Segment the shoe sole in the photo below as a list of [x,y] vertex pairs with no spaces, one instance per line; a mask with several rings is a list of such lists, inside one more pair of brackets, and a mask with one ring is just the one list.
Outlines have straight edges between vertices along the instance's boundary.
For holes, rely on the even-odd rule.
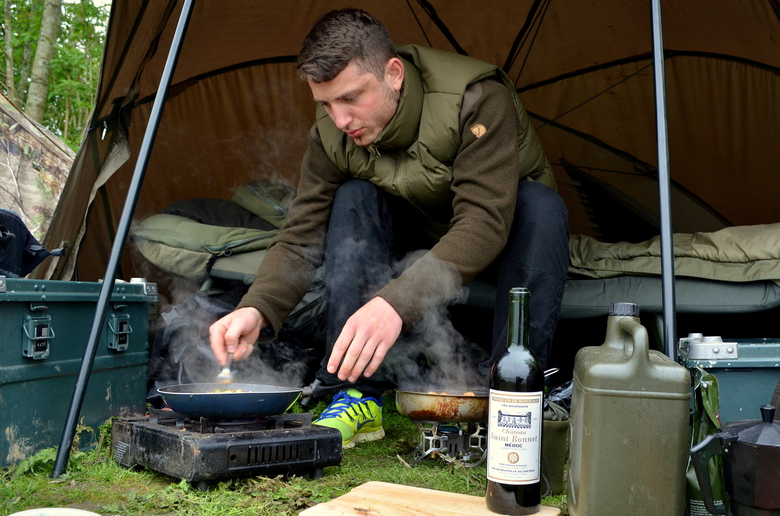
[[354,448],[356,444],[365,442],[369,442],[382,439],[385,435],[385,431],[381,427],[378,431],[362,433],[355,434],[351,440],[346,442],[347,443],[342,443],[342,449],[349,449]]

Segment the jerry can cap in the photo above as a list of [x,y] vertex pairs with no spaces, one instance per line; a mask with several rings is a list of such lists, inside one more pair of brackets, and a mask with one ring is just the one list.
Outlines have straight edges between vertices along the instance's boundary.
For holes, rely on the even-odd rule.
[[624,316],[639,317],[639,308],[637,304],[628,302],[618,302],[616,303],[610,303],[609,310],[609,316]]

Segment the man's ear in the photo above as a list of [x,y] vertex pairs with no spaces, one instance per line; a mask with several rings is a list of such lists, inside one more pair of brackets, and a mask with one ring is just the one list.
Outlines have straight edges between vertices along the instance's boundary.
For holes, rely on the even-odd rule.
[[385,73],[386,77],[390,84],[396,92],[399,92],[402,88],[404,76],[404,66],[399,58],[391,58],[386,64]]

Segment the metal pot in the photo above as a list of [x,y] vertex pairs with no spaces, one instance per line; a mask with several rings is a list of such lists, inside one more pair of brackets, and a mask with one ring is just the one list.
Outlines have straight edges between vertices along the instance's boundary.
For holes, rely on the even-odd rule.
[[691,457],[707,510],[713,514],[727,514],[726,505],[714,503],[707,464],[713,455],[722,455],[723,461],[724,485],[729,502],[729,515],[739,516],[780,516],[780,433],[780,423],[773,421],[776,407],[769,405],[760,406],[762,420],[740,421],[725,426],[719,433],[709,436],[696,446],[690,450]]
[[410,419],[419,421],[456,422],[483,422],[487,420],[488,404],[488,396],[485,390],[465,391],[474,393],[468,396],[464,393],[429,393],[415,392],[396,390],[396,405],[400,414]]
[[168,406],[176,412],[189,417],[207,417],[217,419],[233,419],[252,418],[280,414],[284,412],[300,397],[311,396],[311,390],[307,388],[295,388],[264,385],[235,383],[230,384],[208,383],[199,384],[181,384],[159,388],[158,391]]

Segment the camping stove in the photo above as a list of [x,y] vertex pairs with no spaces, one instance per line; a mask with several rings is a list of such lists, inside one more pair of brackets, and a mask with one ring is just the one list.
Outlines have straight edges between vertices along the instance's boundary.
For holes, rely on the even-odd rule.
[[448,462],[462,464],[466,467],[472,467],[477,466],[485,460],[487,444],[486,424],[477,422],[445,422],[413,420],[420,432],[420,441],[413,453],[414,460],[416,464],[427,457],[439,457]]
[[115,461],[126,467],[142,466],[170,476],[186,480],[202,490],[206,490],[209,484],[221,480],[238,477],[300,473],[309,473],[312,478],[321,478],[324,466],[339,465],[342,457],[341,433],[335,429],[312,425],[312,413],[286,414],[249,420],[216,420],[205,418],[188,418],[166,410],[153,410],[151,417],[118,419],[112,425],[112,450]]

